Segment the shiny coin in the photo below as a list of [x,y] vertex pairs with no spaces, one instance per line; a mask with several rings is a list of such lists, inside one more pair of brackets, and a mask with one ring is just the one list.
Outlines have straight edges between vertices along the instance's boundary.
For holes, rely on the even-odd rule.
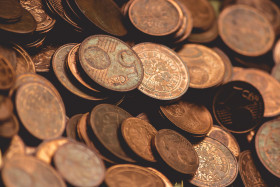
[[23,13],[22,7],[20,5],[17,1],[9,0],[1,0],[0,3],[0,20],[2,20],[6,22],[11,22],[18,21],[21,17]]
[[3,95],[0,95],[0,121],[2,121],[12,116],[14,106],[13,108],[13,105],[12,100],[10,98]]
[[9,61],[7,59],[0,55],[0,90],[2,90],[9,89],[13,84],[15,80],[15,73],[13,68]]
[[175,131],[167,129],[161,129],[156,135],[154,140],[156,149],[160,156],[164,161],[167,164],[172,168],[177,171],[184,174],[194,174],[198,168],[199,162],[198,156],[191,143],[184,137]]
[[18,133],[19,129],[19,123],[15,115],[11,115],[13,116],[9,118],[4,121],[0,121],[0,137],[9,138],[13,137],[14,135]]

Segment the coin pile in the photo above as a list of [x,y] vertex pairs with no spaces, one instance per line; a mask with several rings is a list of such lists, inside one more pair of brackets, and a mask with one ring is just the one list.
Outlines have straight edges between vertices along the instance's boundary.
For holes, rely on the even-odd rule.
[[104,0],[100,1],[90,0],[0,0],[0,31],[3,36],[0,40],[0,155],[1,186],[106,186],[110,187],[127,186],[131,187],[146,186],[166,187],[199,186],[276,186],[280,183],[280,157],[280,97],[279,66],[280,43],[279,39],[280,19],[279,2],[268,0],[135,0]]

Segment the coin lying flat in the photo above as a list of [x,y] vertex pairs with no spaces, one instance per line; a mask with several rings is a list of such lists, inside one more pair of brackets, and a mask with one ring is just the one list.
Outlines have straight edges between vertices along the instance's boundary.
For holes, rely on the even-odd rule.
[[10,138],[17,134],[19,130],[19,123],[15,115],[12,115],[10,118],[0,122],[0,137],[9,138]]
[[6,187],[7,186],[40,186],[45,187],[49,186],[62,187],[66,187],[66,185],[62,178],[58,174],[51,166],[33,157],[29,156],[16,156],[5,162],[5,163],[1,172],[3,181]]
[[177,52],[184,62],[189,69],[190,75],[190,87],[199,89],[212,87],[217,85],[221,83],[223,79],[225,71],[225,66],[220,56],[211,49],[202,45],[194,44],[189,44],[185,45]]
[[16,94],[16,107],[18,115],[25,128],[35,137],[41,139],[49,139],[53,138],[58,137],[62,134],[65,128],[65,122],[66,122],[64,105],[61,99],[57,97],[54,91],[45,85],[35,82],[30,82],[23,85],[19,88]]
[[[274,42],[275,36],[273,28],[265,16],[260,12],[255,9],[248,6],[242,5],[233,5],[235,6],[230,6],[222,11],[219,17],[218,24],[219,28],[219,32],[222,39],[231,49],[238,53],[242,55],[249,56],[259,56],[264,54],[270,50]],[[255,41],[258,41],[258,45],[255,45]]]
[[5,0],[1,0],[0,3],[0,20],[3,20],[7,22],[16,21],[20,19],[22,15],[22,8],[18,2],[17,1]]
[[136,53],[125,43],[118,39],[110,36],[104,35],[93,35],[84,40],[81,44],[79,50],[79,60],[82,67],[88,76],[98,84],[110,90],[117,91],[130,91],[138,87],[141,82],[143,78],[144,71],[140,60]]
[[194,176],[190,181],[191,184],[198,186],[227,186],[234,182],[237,176],[238,172],[238,167],[236,159],[229,149],[226,148],[223,144],[218,141],[208,137],[206,137],[203,141],[196,145],[193,146],[198,155],[199,159],[199,166]]
[[253,159],[252,154],[250,150],[246,150],[246,151],[241,152],[238,160],[239,169],[239,173],[243,182],[243,184],[247,187],[251,187],[256,186],[261,187],[265,187],[267,186],[263,179],[255,164]]
[[138,88],[141,92],[153,98],[161,100],[173,100],[178,98],[185,94],[189,86],[190,79],[188,69],[186,65],[182,61],[175,52],[168,48],[162,45],[150,43],[142,43],[133,47],[133,50],[137,53],[141,60],[144,68],[144,77],[142,82]]
[[15,80],[15,73],[13,68],[9,61],[7,59],[0,55],[0,90],[10,89],[9,88],[11,87]]
[[184,137],[175,131],[168,129],[163,129],[157,132],[154,140],[156,149],[160,156],[169,166],[175,170],[184,174],[194,174],[198,168],[199,162],[198,156],[191,143]]
[[3,95],[0,95],[0,121],[4,120],[8,118],[12,115],[13,111],[13,104],[11,99],[10,98]]
[[164,187],[165,185],[161,178],[159,177],[151,171],[150,170],[140,166],[128,164],[124,164],[120,165],[116,165],[111,167],[106,171],[105,182],[108,186],[109,187],[118,187],[122,186],[137,187],[141,186],[158,187]]
[[164,182],[165,186],[166,187],[173,187],[172,183],[171,183],[167,177],[157,170],[153,168],[149,167],[146,168],[151,171],[159,177],[160,177],[163,182]]
[[156,162],[156,160],[153,154],[151,144],[152,140],[157,132],[155,128],[152,125],[145,121],[137,118],[132,117],[134,118],[129,118],[123,121],[122,124],[121,129],[123,137],[128,145],[132,150],[135,153],[139,156],[144,159],[152,162]]
[[71,185],[78,186],[97,186],[101,184],[104,179],[105,167],[103,161],[99,158],[95,152],[83,145],[79,143],[69,142],[58,148],[58,149],[55,153],[54,158],[54,162],[56,167],[58,171]]
[[269,121],[263,124],[258,131],[256,135],[255,142],[256,151],[260,160],[265,167],[274,175],[279,178],[280,178],[280,167],[279,163],[280,155],[280,148],[279,143],[280,145],[280,139],[279,135],[280,131],[280,120],[276,118],[276,120]]

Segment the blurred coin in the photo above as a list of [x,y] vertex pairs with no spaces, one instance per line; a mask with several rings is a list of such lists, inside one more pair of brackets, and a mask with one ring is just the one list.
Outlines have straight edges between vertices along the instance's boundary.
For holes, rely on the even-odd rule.
[[[255,9],[248,6],[240,5],[233,5],[223,10],[220,15],[218,21],[219,33],[222,39],[226,44],[229,47],[236,52],[243,55],[248,56],[259,56],[264,54],[270,50],[274,42],[275,36],[274,30],[270,23],[267,19],[262,13]],[[255,41],[258,41],[258,45],[255,45]]]
[[165,186],[166,187],[173,187],[172,183],[171,183],[167,177],[157,170],[151,167],[147,167],[147,169],[151,171],[159,177],[160,177],[163,182],[164,182]]
[[278,119],[274,119],[276,120],[269,121],[263,124],[259,129],[256,135],[255,142],[256,151],[259,158],[262,163],[268,171],[277,177],[280,178],[280,167],[279,163],[280,157],[280,135],[279,137],[280,129],[280,120]]
[[280,38],[276,43],[273,50],[273,55],[274,63],[276,64],[280,64]]
[[168,129],[163,129],[157,132],[154,140],[156,149],[160,156],[164,161],[165,163],[175,170],[181,173],[186,174],[194,174],[198,168],[199,162],[198,156],[192,145],[186,138],[175,131]]
[[7,22],[14,22],[19,20],[22,16],[23,12],[22,8],[19,3],[18,1],[14,0],[1,0],[0,3],[0,20]]
[[73,116],[72,116],[69,120],[66,125],[66,134],[69,139],[78,140],[79,140],[77,136],[77,126],[79,121],[83,114],[77,114]]
[[105,167],[103,161],[99,158],[95,152],[80,143],[69,142],[59,147],[54,156],[54,163],[58,171],[63,177],[68,182],[74,186],[99,186],[103,182],[105,173]]
[[7,119],[4,121],[0,121],[0,137],[9,138],[13,137],[14,135],[18,133],[19,129],[19,123],[15,115],[13,115],[8,119]]
[[280,81],[280,64],[276,64],[273,68],[271,74],[271,76],[275,78],[279,83]]
[[0,55],[0,90],[4,90],[8,89],[14,84],[15,78],[15,73],[13,68],[9,61],[4,57]]
[[15,156],[18,155],[24,155],[25,153],[25,148],[26,148],[24,143],[20,136],[16,135],[14,135],[11,139],[11,140],[10,144],[8,148],[5,152],[3,157],[4,159],[5,160],[10,159]]
[[167,47],[162,45],[151,43],[142,43],[133,47],[133,50],[137,53],[141,60],[143,64],[144,70],[144,77],[142,82],[138,88],[141,92],[153,98],[161,100],[172,100],[177,99],[187,92],[189,85],[190,79],[188,69],[187,67],[174,51]]
[[208,30],[200,32],[192,32],[188,38],[188,41],[196,43],[209,43],[215,40],[218,36],[218,25],[216,19],[213,24]]
[[233,183],[237,176],[238,172],[238,165],[236,159],[229,149],[226,148],[223,144],[218,141],[208,137],[206,137],[203,141],[196,145],[193,146],[198,155],[199,159],[199,166],[194,176],[190,181],[191,184],[198,186],[227,186]]
[[2,121],[12,116],[13,110],[14,106],[13,108],[13,103],[11,99],[10,98],[3,95],[0,95],[0,121]]

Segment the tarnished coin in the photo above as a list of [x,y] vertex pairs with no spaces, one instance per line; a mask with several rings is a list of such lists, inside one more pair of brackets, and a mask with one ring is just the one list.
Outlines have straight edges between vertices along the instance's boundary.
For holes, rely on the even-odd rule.
[[198,155],[199,159],[199,166],[194,176],[190,181],[191,184],[198,186],[227,186],[233,183],[237,176],[238,172],[238,165],[236,159],[229,149],[224,146],[223,144],[218,141],[208,137],[206,137],[203,141],[196,145],[193,146]]
[[141,186],[158,187],[164,187],[165,185],[161,178],[148,169],[140,166],[128,164],[123,164],[121,165],[116,165],[111,167],[106,171],[105,182],[108,187],[118,187],[122,186],[137,187]]
[[194,174],[196,171],[199,165],[199,161],[198,156],[192,145],[186,138],[175,131],[168,129],[163,129],[157,132],[154,140],[156,149],[160,156],[164,161],[165,163],[175,170],[181,173],[186,174]]
[[267,186],[256,166],[253,159],[252,154],[250,150],[246,150],[246,151],[241,152],[238,161],[239,169],[239,173],[245,187],[254,187],[256,186],[261,187],[265,187]]
[[3,155],[4,160],[6,160],[10,159],[15,156],[18,155],[23,155],[25,154],[25,150],[26,148],[24,143],[20,136],[16,135],[14,135],[11,140],[10,144],[8,148],[5,152],[4,157]]
[[280,90],[280,84],[277,80],[267,73],[263,71],[255,69],[244,69],[241,71],[235,72],[232,78],[234,80],[238,80],[245,81],[251,84],[257,88],[261,94],[263,98],[265,106],[264,118],[265,117],[272,117],[280,114],[280,106],[279,108],[280,100],[280,93],[276,90]]
[[280,157],[280,135],[279,137],[280,129],[280,119],[276,119],[276,120],[269,121],[263,124],[258,131],[256,135],[255,142],[256,151],[260,160],[267,170],[277,177],[280,178],[280,167],[279,163]]
[[[274,42],[275,36],[274,30],[270,23],[267,19],[262,13],[255,9],[248,6],[242,5],[234,5],[228,7],[222,11],[219,17],[218,23],[219,33],[222,39],[226,44],[229,47],[236,52],[243,55],[248,56],[259,56],[264,54],[270,50]],[[256,41],[258,41],[258,45],[254,45]]]
[[163,182],[164,182],[165,186],[166,187],[173,187],[172,183],[170,181],[167,177],[157,170],[153,168],[149,167],[146,168],[151,171],[159,177],[160,177]]
[[18,21],[21,17],[23,13],[22,8],[18,2],[17,1],[7,0],[1,0],[0,3],[0,20],[7,22],[11,22]]
[[280,64],[280,38],[276,43],[274,48],[273,51],[273,55],[274,63],[276,64]]
[[69,119],[69,120],[66,125],[66,133],[67,137],[71,139],[75,140],[79,139],[77,137],[77,126],[79,121],[83,114],[77,114],[73,116]]
[[133,47],[133,50],[137,53],[141,60],[144,67],[144,77],[142,82],[138,88],[141,92],[153,98],[161,100],[173,100],[178,98],[185,94],[189,86],[190,79],[188,69],[187,67],[174,51],[162,45],[150,43],[142,43]]
[[128,13],[131,23],[140,31],[149,35],[156,36],[163,36],[171,34],[177,31],[179,28],[183,18],[183,13],[176,1],[168,0],[134,0],[131,4],[129,8]]
[[260,124],[263,119],[264,109],[264,104],[262,96],[258,90],[253,86],[247,82],[239,81],[232,81],[220,87],[214,96],[213,103],[212,107],[214,115],[218,123],[225,128],[231,132],[238,133],[245,133],[250,131]]
[[132,117],[125,120],[122,123],[121,129],[122,135],[124,139],[128,145],[132,150],[135,153],[139,156],[144,159],[152,162],[156,162],[156,160],[153,154],[151,144],[153,139],[157,132],[157,131],[152,125],[145,121],[137,118]]
[[13,84],[15,80],[15,73],[13,68],[9,61],[4,57],[0,55],[0,90],[5,90],[10,88]]
[[49,165],[33,157],[29,156],[16,156],[6,161],[4,165],[1,173],[4,185],[7,186],[38,186],[45,187],[49,186],[58,187],[66,187],[65,183],[58,173]]
[[195,88],[201,89],[216,86],[216,85],[221,83],[224,77],[225,71],[225,66],[220,56],[215,52],[211,49],[202,45],[194,44],[189,44],[185,45],[177,52],[184,62],[189,69],[190,75],[190,87]]
[[14,135],[18,133],[19,129],[19,123],[15,115],[13,115],[8,119],[7,119],[4,121],[0,121],[0,137],[9,138],[13,137]]
[[13,103],[11,99],[12,98],[7,97],[3,95],[0,95],[0,121],[2,121],[12,116],[13,110],[14,106],[13,108]]
[[181,100],[173,104],[164,106],[160,106],[160,110],[166,118],[170,121],[176,126],[185,131],[194,135],[199,136],[207,134],[209,132],[213,125],[213,120],[211,114],[205,106],[191,102]]
[[131,91],[139,86],[143,78],[144,72],[142,64],[139,58],[135,52],[125,43],[118,39],[110,36],[104,35],[93,35],[84,40],[81,44],[79,50],[79,60],[82,67],[88,76],[98,84],[110,90],[123,92],[127,91]]
[[54,163],[57,169],[66,181],[75,186],[99,186],[103,182],[105,173],[105,167],[103,161],[99,158],[95,152],[83,145],[79,143],[69,142],[59,147],[54,156]]
[[214,125],[208,133],[207,136],[208,136],[216,140],[217,140],[225,145],[232,153],[235,157],[238,157],[240,153],[240,148],[238,143],[234,136],[229,132],[228,132],[219,126]]
[[132,117],[129,113],[122,109],[116,106],[108,104],[100,104],[93,108],[93,109],[90,114],[89,121],[95,135],[102,144],[107,149],[113,154],[119,158],[125,160],[125,161],[134,162],[134,160],[127,155],[124,149],[121,145],[118,135],[118,130],[124,120],[130,117]]
[[54,91],[48,87],[40,83],[30,82],[23,85],[19,88],[16,94],[16,106],[17,112],[21,121],[26,129],[35,137],[43,140],[48,139],[59,137],[63,132],[65,128],[65,122],[66,122],[64,105],[61,99],[57,97]]

